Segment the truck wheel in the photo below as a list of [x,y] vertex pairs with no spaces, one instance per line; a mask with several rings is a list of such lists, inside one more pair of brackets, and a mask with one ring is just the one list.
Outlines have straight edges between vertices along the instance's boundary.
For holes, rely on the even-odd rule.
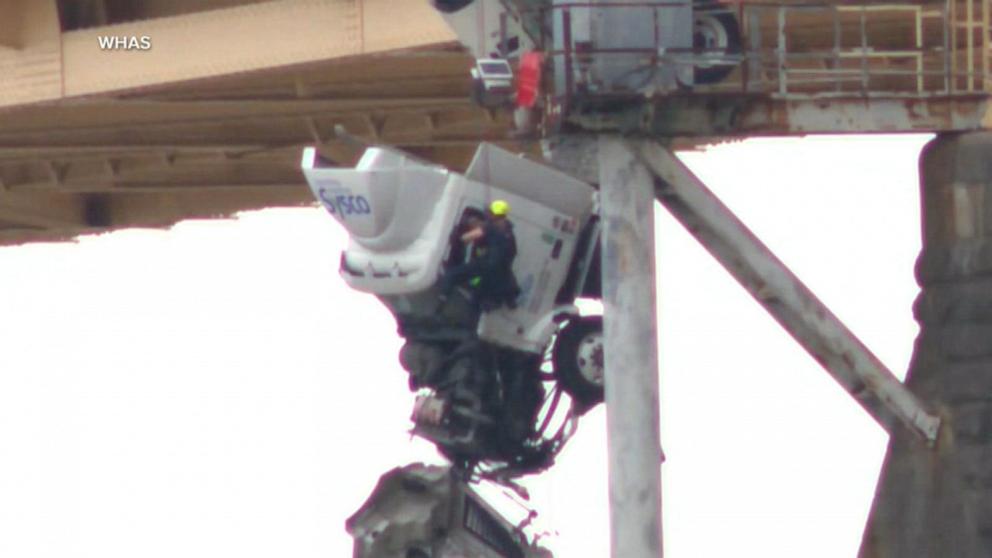
[[726,56],[741,53],[741,42],[740,29],[736,16],[723,3],[708,1],[696,1],[694,5],[693,49],[702,49],[700,56],[705,59],[696,64],[694,70],[694,84],[707,84],[719,82],[732,72],[734,66],[726,63]]
[[602,316],[588,316],[573,319],[559,332],[552,351],[552,359],[556,380],[563,390],[584,407],[591,407],[603,401],[604,397],[604,352]]
[[473,3],[474,0],[434,0],[433,5],[440,12],[448,14],[457,12]]

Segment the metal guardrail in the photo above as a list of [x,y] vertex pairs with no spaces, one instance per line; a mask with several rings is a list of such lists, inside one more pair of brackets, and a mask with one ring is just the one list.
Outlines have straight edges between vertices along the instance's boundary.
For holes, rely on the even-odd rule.
[[[573,36],[572,23],[583,11],[636,8],[650,11],[655,23],[654,45],[631,48],[598,49],[587,44],[577,45],[568,40],[556,50],[548,28],[543,41],[547,55],[563,60],[565,96],[590,91],[582,85],[593,64],[610,64],[611,59],[627,64],[634,58],[637,65],[632,71],[642,72],[647,76],[665,66],[674,67],[705,63],[728,65],[727,77],[717,83],[695,83],[693,90],[700,93],[766,94],[778,98],[843,97],[899,97],[918,98],[975,94],[987,91],[990,73],[990,0],[945,0],[941,2],[868,4],[857,5],[819,2],[736,2],[732,4],[695,4],[696,13],[735,18],[740,42],[728,49],[666,48],[659,21],[676,6],[686,5],[672,2],[631,2],[611,4],[563,3],[550,7],[552,17],[559,11],[565,37]],[[607,87],[596,90],[594,94],[631,93]]]

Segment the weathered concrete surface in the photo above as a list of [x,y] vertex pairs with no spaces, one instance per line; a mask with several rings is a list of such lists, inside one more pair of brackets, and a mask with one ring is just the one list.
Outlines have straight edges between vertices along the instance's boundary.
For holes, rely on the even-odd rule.
[[921,399],[932,404],[945,420],[937,447],[931,451],[902,432],[893,435],[860,551],[860,558],[986,558],[992,555],[992,132],[940,136],[925,147],[920,161],[923,197],[924,248],[916,269],[922,291],[914,309],[921,328],[907,383]]

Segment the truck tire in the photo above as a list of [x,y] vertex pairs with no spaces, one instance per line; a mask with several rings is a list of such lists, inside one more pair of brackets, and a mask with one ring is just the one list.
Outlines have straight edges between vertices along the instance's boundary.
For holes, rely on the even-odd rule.
[[572,319],[558,334],[552,352],[552,360],[555,376],[559,386],[583,407],[589,408],[603,401],[604,391],[603,321],[601,316],[587,316]]
[[723,60],[727,55],[737,55],[741,53],[742,44],[739,24],[736,17],[727,6],[720,2],[703,0],[697,0],[694,5],[693,49],[707,49],[709,55],[713,57],[713,62],[698,62],[694,69],[694,84],[711,84],[721,81],[733,71],[734,67]]
[[435,8],[440,12],[447,14],[458,12],[473,3],[474,0],[434,0],[433,4]]

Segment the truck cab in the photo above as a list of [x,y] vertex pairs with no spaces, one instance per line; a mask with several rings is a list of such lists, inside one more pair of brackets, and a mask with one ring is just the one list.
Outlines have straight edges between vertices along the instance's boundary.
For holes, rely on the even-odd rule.
[[[305,149],[301,166],[314,196],[349,233],[349,243],[340,260],[340,274],[351,288],[376,295],[396,317],[398,330],[406,341],[399,360],[410,374],[410,387],[420,395],[414,415],[415,432],[436,441],[449,454],[470,462],[478,456],[519,457],[515,452],[526,439],[536,443],[536,424],[549,391],[566,390],[580,413],[602,400],[602,346],[600,317],[581,315],[575,304],[577,297],[598,297],[598,221],[594,187],[547,166],[489,144],[481,144],[465,174],[459,174],[390,147],[368,147],[354,168],[333,167],[323,162],[314,148]],[[473,248],[462,243],[460,232],[486,218],[487,207],[496,199],[507,201],[518,251],[511,266],[520,294],[507,305],[482,306],[471,285],[463,285],[444,301],[439,296],[439,282],[448,270],[472,257]]]

